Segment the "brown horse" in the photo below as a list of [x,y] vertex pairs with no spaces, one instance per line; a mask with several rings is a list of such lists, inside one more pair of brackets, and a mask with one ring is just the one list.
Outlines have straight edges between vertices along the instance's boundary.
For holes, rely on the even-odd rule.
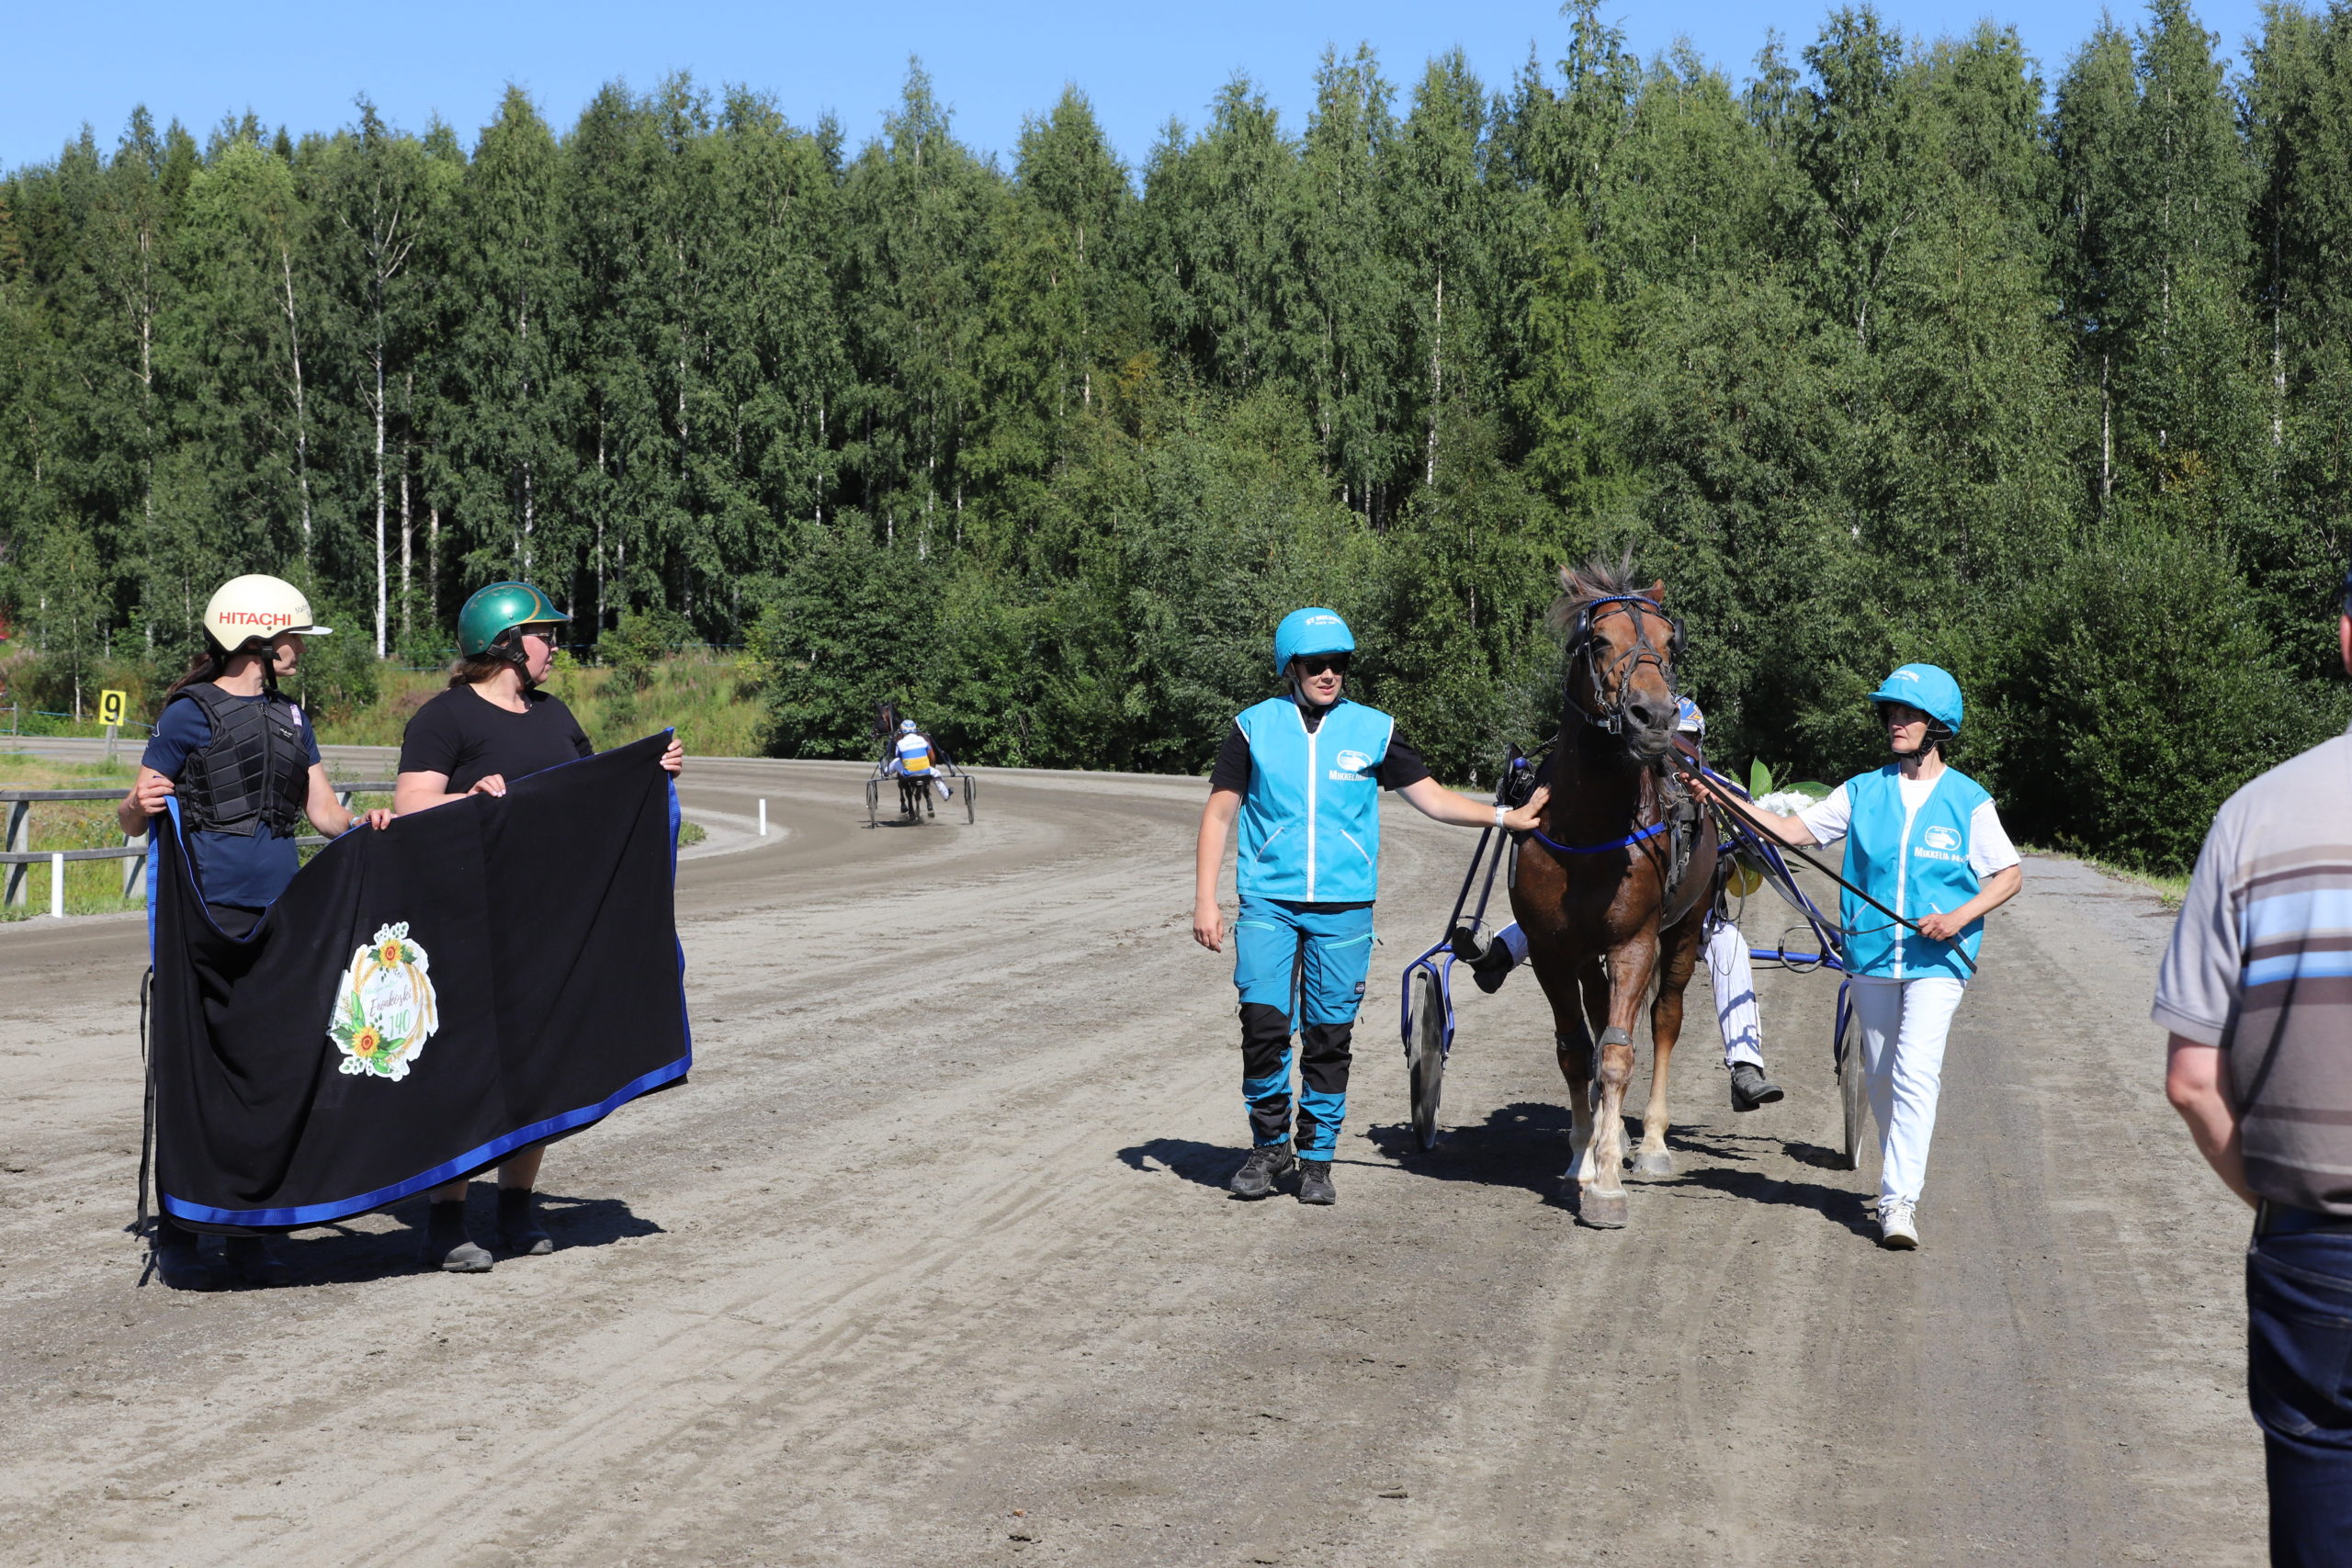
[[1627,566],[1591,565],[1560,573],[1564,592],[1551,614],[1567,638],[1562,728],[1545,775],[1552,791],[1540,829],[1521,846],[1510,890],[1513,911],[1528,939],[1529,958],[1554,1010],[1557,1055],[1571,1098],[1573,1166],[1578,1218],[1595,1227],[1616,1228],[1627,1223],[1622,1110],[1634,1066],[1634,1025],[1654,979],[1658,982],[1651,1012],[1654,1071],[1634,1169],[1642,1176],[1668,1176],[1673,1168],[1665,1143],[1669,1062],[1683,1018],[1683,994],[1697,961],[1717,853],[1713,823],[1699,816],[1671,770],[1678,706],[1673,668],[1681,633],[1662,609],[1664,583],[1636,589]]

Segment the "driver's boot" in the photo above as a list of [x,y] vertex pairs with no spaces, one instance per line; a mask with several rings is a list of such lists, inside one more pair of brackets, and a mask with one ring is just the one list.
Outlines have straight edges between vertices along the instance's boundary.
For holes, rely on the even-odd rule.
[[1449,946],[1457,960],[1468,964],[1476,985],[1482,993],[1492,994],[1499,990],[1520,961],[1509,947],[1492,934],[1464,926],[1453,931]]
[[1785,1097],[1781,1088],[1767,1078],[1759,1067],[1747,1061],[1733,1064],[1730,1069],[1732,1107],[1736,1112],[1747,1112],[1781,1100]]

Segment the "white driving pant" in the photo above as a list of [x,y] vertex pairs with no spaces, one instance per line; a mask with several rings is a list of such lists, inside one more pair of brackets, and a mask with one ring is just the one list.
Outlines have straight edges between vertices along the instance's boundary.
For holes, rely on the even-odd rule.
[[1745,1062],[1762,1069],[1760,1021],[1747,942],[1736,924],[1708,915],[1704,950],[1727,1066]]
[[1962,980],[1939,976],[1900,981],[1857,976],[1850,983],[1871,1105],[1880,1129],[1882,1206],[1891,1200],[1916,1203],[1921,1194],[1938,1106],[1941,1069],[1949,1026],[1965,988]]

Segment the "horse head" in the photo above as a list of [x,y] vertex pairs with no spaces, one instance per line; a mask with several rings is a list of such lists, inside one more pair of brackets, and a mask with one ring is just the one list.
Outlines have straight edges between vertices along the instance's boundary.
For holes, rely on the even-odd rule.
[[1551,616],[1566,638],[1564,737],[1589,728],[1619,739],[1629,760],[1644,764],[1658,763],[1669,751],[1678,709],[1673,667],[1682,647],[1682,628],[1662,609],[1666,588],[1661,580],[1639,588],[1632,578],[1630,561],[1611,566],[1597,561],[1559,572],[1563,590]]

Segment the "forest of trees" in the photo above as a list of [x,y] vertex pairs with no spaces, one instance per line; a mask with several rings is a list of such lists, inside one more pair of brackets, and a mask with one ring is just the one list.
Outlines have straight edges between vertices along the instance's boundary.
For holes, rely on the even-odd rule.
[[0,180],[0,605],[15,629],[0,678],[53,696],[108,668],[179,665],[209,589],[234,570],[294,577],[336,616],[345,651],[433,661],[472,585],[528,575],[575,609],[583,647],[630,612],[759,660],[780,754],[859,753],[875,701],[895,696],[964,761],[1169,771],[1204,768],[1231,712],[1269,691],[1268,635],[1286,609],[1328,602],[1356,626],[1360,694],[1393,710],[1443,777],[1490,780],[1501,746],[1548,733],[1558,705],[1558,647],[1542,625],[1562,560],[1629,549],[1689,622],[1685,684],[1709,710],[1715,750],[1829,776],[1877,751],[1862,694],[1904,659],[1951,667],[1973,704],[1959,761],[1995,790],[2020,837],[2177,868],[2229,790],[2346,719],[2333,630],[2352,439],[2352,8],[2276,7],[2241,57],[2175,0],[2088,38],[2052,81],[2005,29],[1929,43],[1853,9],[1735,79],[1686,48],[1645,63],[1581,0],[1540,62],[1491,85],[1450,55],[1395,82],[1368,53],[1327,56],[1304,124],[1287,124],[1245,80],[1128,167],[1072,89],[1001,158],[962,145],[919,67],[879,137],[860,148],[747,88],[609,86],[561,133],[516,89],[476,136],[392,129],[364,98],[345,129],[299,135],[233,118],[201,139],[136,112],[111,148],[88,136]]

